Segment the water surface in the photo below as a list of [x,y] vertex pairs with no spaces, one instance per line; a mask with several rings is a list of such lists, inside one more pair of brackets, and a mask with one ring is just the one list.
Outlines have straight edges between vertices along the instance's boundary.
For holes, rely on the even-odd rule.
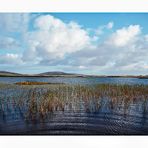
[[[143,96],[138,96],[138,99],[133,99],[132,101],[124,102],[122,98],[113,104],[109,98],[103,97],[99,99],[100,103],[100,108],[95,110],[94,112],[86,112],[83,107],[83,102],[81,103],[82,107],[79,111],[74,103],[72,107],[77,109],[74,110],[66,109],[66,106],[64,111],[57,111],[48,114],[48,118],[40,121],[36,120],[25,120],[24,116],[27,109],[27,100],[28,98],[24,95],[28,93],[28,88],[23,88],[19,86],[11,87],[11,86],[5,88],[1,87],[0,92],[0,99],[3,103],[0,107],[3,110],[0,110],[0,134],[13,134],[20,135],[18,134],[29,135],[33,134],[38,135],[72,135],[148,135],[148,100],[148,93],[147,98],[143,98]],[[24,77],[0,77],[0,83],[10,83],[10,84],[23,81],[36,81],[58,83],[76,84],[89,85],[106,83],[113,84],[117,84],[144,85],[148,85],[148,79],[128,78],[68,78],[56,77],[52,78]],[[26,104],[20,108],[20,106],[18,107],[13,99],[14,97],[18,97],[20,100],[24,98],[26,99]],[[45,91],[48,86],[39,86],[44,88],[42,88],[42,92]],[[95,108],[94,107],[94,103],[90,104],[91,109]],[[41,88],[36,87],[36,90]]]
[[139,84],[148,85],[148,79],[131,78],[117,78],[119,77],[113,78],[110,77],[106,78],[101,77],[103,78],[91,77],[84,78],[76,77],[72,78],[64,77],[0,77],[0,83],[13,83],[27,81],[35,81],[44,82],[59,83],[76,84],[87,84],[85,85],[92,84],[105,84],[103,83],[108,84],[106,83],[113,84],[132,84],[130,85]]

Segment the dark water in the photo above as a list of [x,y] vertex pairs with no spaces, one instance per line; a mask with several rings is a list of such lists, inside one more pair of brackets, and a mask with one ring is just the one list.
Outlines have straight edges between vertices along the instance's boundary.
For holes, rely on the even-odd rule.
[[[10,95],[15,95],[22,90],[16,87],[14,92],[14,89],[0,89],[0,96],[6,96],[0,98],[5,100],[7,96],[8,101],[1,107],[4,109],[5,113],[0,112],[0,134],[14,134],[33,135],[31,134],[40,135],[148,135],[148,114],[147,110],[148,106],[148,101],[145,101],[142,97],[134,102],[129,102],[127,107],[124,104],[124,102],[120,101],[112,108],[110,103],[110,99],[106,98],[102,98],[101,103],[101,107],[95,112],[86,112],[82,109],[83,110],[79,110],[71,111],[72,110],[58,111],[53,113],[49,113],[48,118],[42,121],[28,121],[24,120],[24,116],[25,108],[21,108],[16,107],[14,102],[12,100],[8,99]],[[0,78],[0,82],[13,83],[23,81],[43,81],[55,83],[85,84],[109,83],[124,84],[141,84],[148,85],[148,79],[126,78],[60,78],[62,77],[54,78],[24,78],[20,78],[4,77]]]
[[80,77],[72,78],[56,77],[0,77],[0,83],[13,83],[25,81],[36,81],[43,82],[60,83],[77,84],[100,84],[104,83],[119,84],[132,84],[130,85],[137,84],[141,84],[148,85],[148,79],[129,78],[90,78],[92,77],[84,78],[78,78]]
[[148,115],[143,112],[142,105],[141,103],[138,104],[140,105],[136,104],[131,105],[130,109],[128,109],[128,113],[126,114],[125,115],[122,106],[121,109],[117,108],[118,109],[111,110],[106,106],[108,105],[102,105],[101,109],[94,113],[87,113],[83,111],[74,111],[76,112],[69,111],[59,112],[55,112],[49,115],[48,119],[39,122],[37,121],[32,122],[34,121],[29,122],[25,121],[22,115],[17,108],[10,113],[8,111],[4,118],[1,115],[0,128],[0,134],[22,134],[33,135],[31,134],[48,135],[147,135],[148,133]]

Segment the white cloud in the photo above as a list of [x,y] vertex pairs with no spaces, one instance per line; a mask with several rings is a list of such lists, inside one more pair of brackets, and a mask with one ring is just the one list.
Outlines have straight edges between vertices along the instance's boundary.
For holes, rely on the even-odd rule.
[[135,41],[136,41],[137,34],[138,36],[141,32],[141,29],[139,25],[129,25],[131,26],[120,28],[122,29],[118,29],[111,37],[109,41],[111,43],[109,44],[114,44],[114,45],[119,47],[126,46],[126,45]]
[[[72,70],[81,72],[81,70],[87,72],[101,73],[108,74],[140,73],[144,73],[148,72],[148,34],[142,34],[142,30],[140,25],[131,25],[117,29],[118,30],[113,31],[114,24],[112,21],[108,23],[97,28],[85,28],[79,24],[73,21],[67,22],[57,18],[50,15],[37,15],[33,19],[27,14],[0,14],[0,20],[1,18],[0,27],[1,34],[0,41],[0,65],[15,65],[22,68],[24,67],[36,70],[37,67],[43,67],[48,69],[49,65],[51,67],[60,67],[60,70]],[[1,51],[4,49],[14,49],[19,48],[23,48],[19,51],[15,51],[7,53],[9,51]],[[32,28],[29,30],[28,26]]]
[[[22,44],[23,47],[23,36],[26,32],[28,28],[30,19],[31,18],[30,14],[24,13],[0,13],[0,45],[0,50],[7,50],[14,49],[15,51],[19,49]],[[21,44],[20,42],[21,40]]]
[[100,35],[102,35],[105,31],[106,30],[111,30],[113,28],[114,24],[114,22],[109,22],[108,24],[100,26],[95,30],[95,34],[99,36]]
[[28,48],[25,52],[24,55],[24,60],[32,59],[38,57],[38,60],[42,61],[46,60],[47,61],[56,60],[59,58],[63,58],[68,54],[72,53],[87,47],[90,46],[90,42],[91,38],[89,37],[88,32],[81,27],[77,23],[73,22],[66,23],[50,15],[44,15],[46,16],[41,16],[36,19],[34,26],[38,29],[36,30],[31,32],[27,32],[25,38]]
[[[111,73],[115,74],[115,72],[118,74],[122,73],[123,74],[127,72],[131,73],[136,71],[138,72],[142,72],[142,68],[145,71],[148,64],[146,64],[147,59],[148,56],[147,51],[148,46],[147,35],[142,35],[141,31],[141,27],[138,25],[132,25],[118,29],[107,38],[103,41],[97,45],[92,42],[94,37],[89,36],[88,32],[84,29],[78,24],[74,22],[66,23],[53,17],[49,16],[50,20],[46,15],[46,19],[44,18],[48,23],[43,22],[47,25],[43,27],[38,21],[43,19],[43,18],[36,21],[40,25],[36,25],[38,30],[34,32],[28,33],[29,39],[29,45],[31,45],[28,51],[28,57],[32,58],[34,56],[36,62],[45,65],[54,66],[61,65],[62,69],[89,70],[93,71],[96,70],[106,73]],[[106,27],[108,26],[110,30],[113,25],[110,21]],[[141,62],[145,64],[144,68],[141,66]],[[55,22],[56,25],[54,25],[54,18]],[[139,69],[135,68],[139,66]],[[114,71],[111,69],[116,69]]]
[[6,32],[4,33],[9,32],[21,32],[26,30],[28,26],[29,16],[29,14],[25,13],[1,13],[0,16],[0,30]]
[[109,29],[112,29],[114,25],[114,23],[113,22],[109,22],[106,27]]
[[23,61],[21,59],[21,55],[9,53],[8,53],[4,55],[0,55],[0,64],[4,64],[13,65],[19,65],[23,64]]
[[3,49],[9,49],[7,50],[11,49],[15,49],[19,47],[19,43],[16,39],[9,37],[2,37],[1,35],[0,40],[0,50]]
[[[148,65],[148,54],[147,49],[148,51],[148,46],[147,35],[142,35],[140,28],[142,28],[138,25],[129,25],[131,26],[121,28],[116,31],[109,37],[104,41],[93,49],[93,50],[88,48],[85,50],[81,50],[76,52],[72,54],[63,62],[65,65],[78,66],[80,65],[85,67],[85,69],[97,69],[102,72],[102,71],[107,72],[107,70],[110,74],[115,72],[119,74],[122,73],[122,74],[127,73],[132,73],[132,69],[134,74],[140,72],[141,74],[143,68],[143,72],[145,72]],[[126,34],[128,39],[122,37],[126,36]],[[119,41],[119,43],[116,42]],[[144,65],[146,66],[141,66]]]
[[41,16],[36,19],[35,22],[34,26],[39,29],[41,30],[45,30],[49,31],[53,29],[57,29],[55,28],[60,29],[62,29],[66,27],[66,24],[61,20],[54,17],[50,15],[44,15],[46,16]]
[[148,41],[148,35],[145,35],[144,38],[146,41],[147,43]]

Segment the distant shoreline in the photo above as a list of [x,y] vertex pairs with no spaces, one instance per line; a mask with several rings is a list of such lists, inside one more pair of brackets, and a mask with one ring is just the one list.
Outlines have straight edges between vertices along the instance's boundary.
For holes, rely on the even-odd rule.
[[84,78],[135,78],[144,79],[148,79],[148,76],[104,76],[90,75],[0,75],[0,77],[40,77],[41,79],[41,77],[45,78],[48,77],[46,78],[51,77],[58,77],[73,78],[77,78],[75,77]]
[[36,74],[23,74],[11,72],[5,71],[0,71],[0,77],[58,77],[73,78],[77,77],[84,78],[135,78],[144,79],[148,79],[148,75],[93,75],[81,74],[73,73],[69,73],[58,71],[53,71],[47,72]]

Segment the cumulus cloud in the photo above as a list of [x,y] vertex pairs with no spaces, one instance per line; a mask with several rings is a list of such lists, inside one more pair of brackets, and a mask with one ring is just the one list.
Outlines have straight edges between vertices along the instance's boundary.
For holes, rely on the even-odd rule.
[[[148,35],[142,33],[142,26],[136,24],[134,25],[124,26],[115,30],[114,24],[115,23],[111,21],[105,25],[99,26],[96,28],[91,28],[93,31],[93,36],[90,32],[88,28],[85,28],[79,24],[73,21],[66,22],[60,19],[48,14],[44,15],[37,15],[33,18],[27,14],[5,14],[4,17],[1,13],[0,18],[1,19],[0,26],[0,30],[2,30],[2,34],[0,38],[0,53],[1,49],[15,49],[18,47],[22,50],[18,53],[13,53],[9,50],[9,52],[1,52],[4,54],[0,54],[0,65],[21,65],[26,68],[28,65],[32,65],[32,69],[35,69],[35,67],[54,67],[60,67],[61,70],[73,70],[78,71],[83,73],[84,71],[97,73],[108,74],[143,73],[148,72],[148,51]],[[102,38],[102,36],[106,36]]]
[[[89,69],[93,67],[100,70],[108,71],[111,73],[116,70],[116,73],[120,73],[132,72],[133,69],[134,74],[136,70],[141,72],[142,70],[145,71],[148,65],[148,59],[147,61],[148,54],[147,49],[148,51],[148,44],[146,36],[141,34],[141,27],[138,25],[129,25],[131,26],[121,28],[117,30],[111,35],[103,42],[102,43],[97,45],[94,49],[81,50],[69,55],[69,58],[65,59],[65,64],[71,65],[79,67],[79,65],[83,66],[86,68],[84,69]],[[144,65],[146,66],[141,66]]]
[[36,29],[34,29],[36,30],[31,32],[27,32],[25,38],[27,46],[28,44],[28,48],[24,53],[24,60],[33,59],[34,57],[34,59],[38,58],[38,60],[43,61],[49,61],[53,62],[53,60],[57,60],[59,58],[64,58],[66,55],[88,47],[89,46],[91,46],[90,39],[91,41],[89,34],[88,36],[88,32],[79,25],[77,23],[73,22],[66,23],[61,20],[54,17],[50,15],[44,15],[46,16],[41,16],[36,19],[34,25]]
[[136,41],[137,34],[138,36],[141,32],[141,29],[139,25],[129,25],[131,26],[120,28],[122,29],[118,29],[115,33],[114,32],[109,41],[109,42],[114,45],[120,47],[128,45],[126,44],[131,44]]

